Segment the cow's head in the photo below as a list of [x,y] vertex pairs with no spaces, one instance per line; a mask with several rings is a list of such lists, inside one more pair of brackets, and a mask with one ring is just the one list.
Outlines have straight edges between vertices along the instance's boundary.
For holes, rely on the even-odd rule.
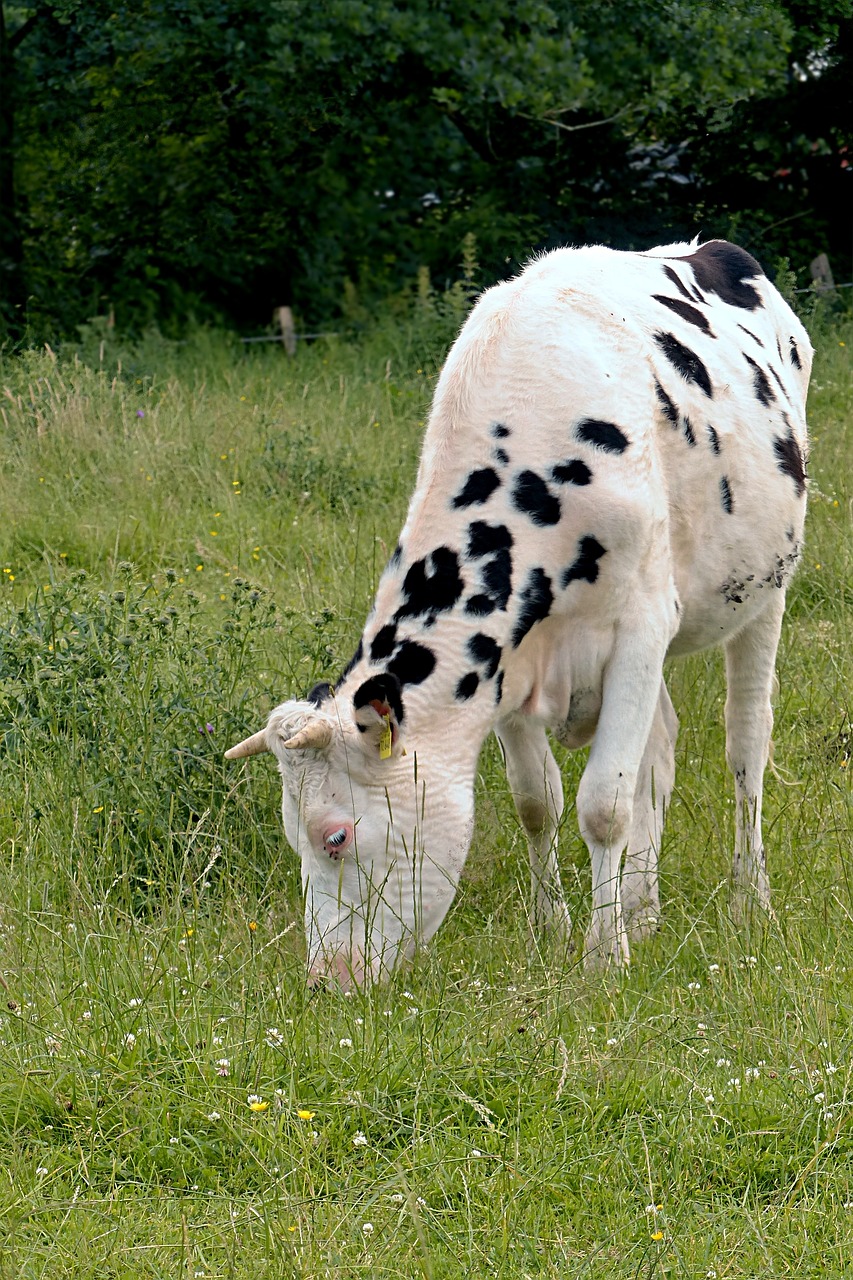
[[387,976],[397,961],[435,934],[453,899],[470,841],[473,818],[472,778],[455,778],[439,752],[436,759],[405,740],[405,721],[399,680],[384,673],[365,681],[351,697],[329,695],[319,707],[308,701],[288,701],[271,712],[267,727],[225,753],[232,759],[270,751],[276,756],[283,783],[283,815],[286,837],[301,860],[309,975],[315,983],[331,977],[345,989]]

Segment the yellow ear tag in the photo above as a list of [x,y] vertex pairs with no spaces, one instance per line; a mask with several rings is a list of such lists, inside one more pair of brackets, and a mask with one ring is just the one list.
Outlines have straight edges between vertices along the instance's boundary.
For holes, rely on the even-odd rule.
[[392,734],[389,714],[382,716],[383,726],[379,740],[379,751],[380,759],[387,759],[391,757],[392,753]]

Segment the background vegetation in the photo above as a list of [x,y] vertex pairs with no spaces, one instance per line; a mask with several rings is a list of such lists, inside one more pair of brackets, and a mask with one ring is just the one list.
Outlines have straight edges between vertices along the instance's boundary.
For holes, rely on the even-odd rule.
[[75,336],[77,323],[114,312],[120,330],[137,334],[151,321],[176,334],[191,315],[256,331],[266,326],[274,305],[293,304],[309,329],[334,318],[357,324],[378,300],[408,286],[422,265],[440,282],[455,276],[464,235],[476,235],[485,283],[512,272],[533,248],[594,240],[636,248],[698,233],[736,238],[770,268],[784,255],[801,274],[817,252],[828,251],[839,279],[851,280],[850,122],[853,117],[853,0],[340,0],[108,0],[7,1],[0,6],[0,308],[11,339]]
[[[664,908],[659,935],[637,949],[630,972],[604,979],[585,975],[576,957],[539,951],[526,923],[526,851],[493,745],[481,758],[476,839],[455,908],[429,951],[385,989],[349,997],[305,993],[298,869],[280,830],[277,775],[271,763],[226,764],[221,753],[277,700],[336,670],[352,651],[408,500],[436,363],[466,301],[462,290],[438,297],[424,286],[409,320],[377,327],[356,345],[334,339],[301,346],[295,360],[203,330],[181,345],[155,337],[125,348],[90,327],[78,352],[28,351],[1,365],[0,566],[0,976],[0,1277],[117,1280],[175,1277],[607,1277],[846,1276],[853,1247],[853,894],[850,879],[851,640],[850,452],[853,412],[849,317],[809,317],[818,352],[811,403],[813,480],[806,559],[792,588],[779,665],[775,771],[767,777],[766,822],[776,919],[735,929],[727,913],[733,814],[724,760],[720,655],[703,655],[673,668],[670,685],[682,720],[677,787],[663,850]],[[579,936],[587,908],[588,868],[571,803],[563,823],[562,860]],[[563,753],[568,796],[573,795],[584,759]]]

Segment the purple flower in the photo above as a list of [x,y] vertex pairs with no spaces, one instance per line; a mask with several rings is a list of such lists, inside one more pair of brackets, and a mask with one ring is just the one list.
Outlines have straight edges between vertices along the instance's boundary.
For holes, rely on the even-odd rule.
[[136,412],[136,416],[139,418],[143,418],[145,415],[144,410],[140,409],[139,408]]
[[202,734],[206,733],[211,734],[214,732],[214,725],[208,721],[203,728],[199,727],[198,732]]

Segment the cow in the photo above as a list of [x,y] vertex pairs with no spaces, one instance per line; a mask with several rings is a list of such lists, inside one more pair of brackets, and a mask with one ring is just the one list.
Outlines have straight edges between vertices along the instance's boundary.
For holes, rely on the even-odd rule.
[[452,346],[436,386],[413,497],[354,656],[337,681],[274,708],[265,727],[225,753],[231,760],[271,750],[281,772],[286,837],[301,861],[310,983],[351,987],[381,979],[437,931],[454,897],[472,838],[475,772],[482,744],[492,729],[501,743],[510,786],[529,845],[534,926],[567,938],[571,924],[561,885],[556,846],[564,792],[546,731],[568,748],[591,747],[576,796],[577,820],[591,859],[592,901],[583,954],[591,967],[627,964],[630,943],[653,927],[660,909],[657,864],[662,827],[673,785],[677,720],[663,676],[665,660],[722,644],[727,672],[726,751],[736,794],[733,896],[770,907],[760,813],[772,723],[771,694],[787,585],[801,554],[807,483],[805,403],[813,350],[803,327],[750,254],[724,240],[696,241],[637,252],[594,246],[550,251],[480,297]]

